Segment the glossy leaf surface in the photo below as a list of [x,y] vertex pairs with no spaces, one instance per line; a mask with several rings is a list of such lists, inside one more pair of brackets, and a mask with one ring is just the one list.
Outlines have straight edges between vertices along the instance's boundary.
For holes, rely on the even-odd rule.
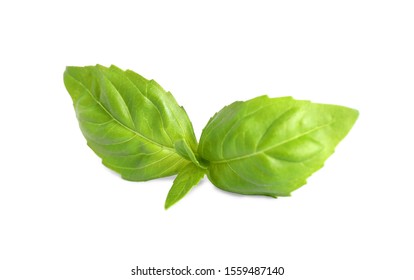
[[65,85],[72,98],[79,124],[88,144],[96,154],[102,158],[103,164],[119,173],[127,180],[141,181],[168,176],[175,174],[190,162],[178,154],[174,146],[177,141],[183,140],[191,150],[196,151],[197,145],[192,126],[184,109],[178,105],[173,96],[152,80],[148,80],[130,70],[124,71],[114,66],[108,68],[99,65],[84,67],[67,67],[64,76]]
[[308,177],[323,166],[326,159],[333,153],[336,146],[346,135],[352,127],[358,116],[358,111],[341,106],[312,103],[308,101],[295,100],[291,97],[273,98],[261,96],[245,102],[236,102],[224,108],[211,118],[201,135],[198,151],[198,155],[209,163],[207,175],[213,184],[224,190],[237,193],[246,194],[266,195],[274,197],[281,196],[289,196],[292,191],[305,184]]

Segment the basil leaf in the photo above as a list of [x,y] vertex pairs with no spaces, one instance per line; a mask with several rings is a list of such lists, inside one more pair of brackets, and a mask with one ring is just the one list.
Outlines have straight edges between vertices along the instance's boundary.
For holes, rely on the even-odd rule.
[[172,186],[167,196],[165,203],[165,209],[167,209],[184,197],[191,189],[194,186],[203,178],[205,174],[205,170],[198,167],[192,163],[188,163],[178,174],[174,181]]
[[114,66],[108,68],[99,65],[83,67],[67,67],[64,76],[65,85],[73,100],[74,106],[81,130],[92,150],[102,158],[103,164],[119,173],[127,180],[141,181],[173,175],[187,165],[189,161],[178,154],[173,145],[178,141],[183,139],[194,152],[197,148],[197,143],[191,123],[184,109],[178,105],[173,96],[161,88],[155,81],[146,79],[130,70],[124,71]]
[[204,169],[206,169],[206,167],[201,160],[198,159],[198,158],[191,149],[188,144],[184,139],[179,139],[175,144],[175,148],[178,153],[183,157],[188,160],[193,162],[197,167]]
[[178,105],[171,93],[167,92],[153,80],[148,80],[130,70],[124,71],[114,66],[108,68],[99,65],[83,67],[67,67],[64,76],[65,85],[72,98],[81,130],[92,150],[102,158],[103,164],[119,173],[127,180],[141,181],[178,174],[167,196],[165,203],[166,209],[181,199],[207,174],[211,182],[223,190],[244,194],[268,195],[273,197],[290,195],[292,191],[305,184],[308,177],[323,166],[325,160],[333,153],[336,146],[346,135],[352,127],[358,117],[358,111],[341,106],[320,104],[296,100],[290,97],[274,98],[263,96],[244,102],[236,102],[224,108],[212,118],[204,129],[198,146],[191,123],[184,109]]
[[334,151],[335,146],[343,139],[352,127],[358,116],[358,111],[341,106],[320,104],[296,100],[290,97],[276,98],[270,98],[266,96],[261,96],[245,102],[236,102],[224,108],[211,118],[201,135],[198,151],[199,156],[209,162],[207,174],[211,182],[219,188],[227,191],[244,194],[265,195],[274,197],[281,196],[289,196],[292,191],[305,184],[308,177],[323,166],[324,162]]

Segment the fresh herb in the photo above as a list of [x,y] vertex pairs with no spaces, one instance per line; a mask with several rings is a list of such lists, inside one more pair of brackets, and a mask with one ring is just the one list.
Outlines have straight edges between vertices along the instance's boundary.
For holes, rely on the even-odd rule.
[[308,177],[323,166],[326,159],[333,153],[336,146],[348,133],[358,117],[358,111],[342,106],[312,103],[308,101],[296,100],[290,97],[272,98],[262,96],[243,102],[235,102],[225,107],[213,116],[204,129],[198,144],[190,121],[184,109],[178,105],[171,93],[167,92],[153,80],[148,80],[130,70],[124,71],[114,66],[108,68],[99,65],[83,67],[67,67],[64,76],[65,85],[72,98],[79,124],[90,148],[101,158],[104,165],[120,174],[125,180],[142,181],[178,174],[166,199],[165,208],[169,207],[185,196],[206,174],[212,183],[219,188],[231,192],[254,195],[264,195],[273,197],[289,196],[291,192],[305,184]]

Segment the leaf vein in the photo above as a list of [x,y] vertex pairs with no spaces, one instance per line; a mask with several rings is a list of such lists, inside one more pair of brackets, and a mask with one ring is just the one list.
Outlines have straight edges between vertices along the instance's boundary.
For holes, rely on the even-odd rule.
[[317,130],[325,127],[331,125],[334,121],[329,122],[329,123],[315,127],[298,135],[292,137],[276,144],[269,147],[260,151],[257,151],[253,153],[240,156],[223,160],[215,161],[211,161],[209,162],[217,164],[222,163],[226,163],[243,159],[256,156],[257,155],[265,153],[265,152],[278,147],[289,142],[297,139],[313,132]]
[[164,157],[160,159],[150,163],[144,165],[139,167],[127,167],[119,166],[111,164],[106,161],[105,162],[107,165],[116,168],[130,170],[139,170],[144,169],[148,167],[158,163],[166,159],[175,155],[176,154],[170,153]]
[[137,131],[131,129],[123,124],[112,115],[95,97],[89,90],[89,89],[78,80],[72,75],[68,73],[66,74],[69,76],[79,84],[88,92],[91,97],[107,115],[114,119],[116,123],[117,123],[125,129],[133,133],[152,144],[156,145],[171,152],[175,154],[175,150],[171,147],[167,146],[165,146],[157,142],[146,137]]

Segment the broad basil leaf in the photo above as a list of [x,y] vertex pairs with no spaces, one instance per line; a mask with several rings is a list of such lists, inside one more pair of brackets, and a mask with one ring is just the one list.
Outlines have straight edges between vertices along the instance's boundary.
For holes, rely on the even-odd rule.
[[165,209],[167,209],[184,197],[191,189],[193,186],[197,185],[199,181],[203,178],[205,174],[205,170],[198,167],[192,163],[188,163],[178,174],[174,181],[173,185],[170,190],[167,196],[165,203]]
[[119,173],[127,180],[141,181],[168,176],[175,174],[190,162],[178,154],[174,146],[177,141],[183,140],[191,150],[197,151],[197,144],[191,123],[184,109],[178,105],[173,96],[152,80],[148,80],[130,70],[124,71],[114,66],[108,68],[99,65],[84,67],[67,67],[64,76],[65,85],[72,98],[79,124],[88,144],[96,154],[102,158],[103,164]]
[[341,106],[320,104],[296,100],[290,97],[272,98],[261,96],[245,102],[236,102],[224,108],[212,118],[204,129],[201,136],[198,151],[198,155],[209,162],[207,174],[211,182],[221,189],[235,193],[265,195],[274,197],[281,196],[289,196],[292,191],[305,184],[308,177],[323,166],[324,162],[334,151],[335,147],[346,135],[352,127],[358,116],[358,111]]

